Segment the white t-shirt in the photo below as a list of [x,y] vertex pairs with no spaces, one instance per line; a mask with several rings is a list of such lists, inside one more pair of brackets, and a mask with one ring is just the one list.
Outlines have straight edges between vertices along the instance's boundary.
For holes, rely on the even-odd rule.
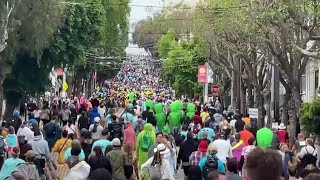
[[25,140],[29,143],[34,140],[34,133],[29,127],[25,127],[23,128],[19,128],[17,134],[18,138],[20,136],[25,136]]
[[102,131],[103,131],[103,127],[100,125],[97,126],[97,131],[95,132],[92,132],[92,131],[94,127],[94,124],[91,124],[89,128],[89,132],[90,130],[92,133],[92,139],[100,139]]
[[217,154],[218,159],[222,161],[224,163],[228,162],[227,161],[226,158],[229,157],[229,158],[232,157],[232,148],[229,142],[225,140],[221,139],[218,139],[212,142],[217,148],[218,153]]
[[106,109],[104,105],[101,109],[100,105],[98,108],[98,113],[99,113],[101,117],[105,117],[105,115]]
[[75,125],[71,124],[70,127],[67,125],[66,125],[62,128],[68,131],[68,134],[73,134],[71,133],[76,134],[76,131],[77,129]]
[[35,110],[33,111],[34,117],[35,118],[39,118],[41,113],[41,110]]
[[303,147],[299,153],[298,154],[298,155],[301,159],[304,155],[308,154],[311,154],[317,157],[317,152],[318,152],[317,148],[313,148],[312,146],[308,145],[304,147]]

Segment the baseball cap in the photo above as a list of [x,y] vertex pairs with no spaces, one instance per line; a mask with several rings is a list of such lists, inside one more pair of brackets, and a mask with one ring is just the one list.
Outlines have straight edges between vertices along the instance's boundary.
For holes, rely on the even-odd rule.
[[121,142],[119,138],[114,138],[112,141],[112,145],[115,147],[117,147],[121,146]]
[[201,152],[206,152],[207,151],[208,145],[206,141],[201,141],[198,146],[198,150]]
[[94,120],[95,123],[99,123],[100,119],[100,117],[95,117]]

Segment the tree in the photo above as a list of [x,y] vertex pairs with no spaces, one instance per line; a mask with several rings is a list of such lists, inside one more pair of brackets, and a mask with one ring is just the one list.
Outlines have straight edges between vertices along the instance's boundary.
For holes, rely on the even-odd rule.
[[314,133],[319,136],[320,134],[320,113],[319,115],[320,109],[320,99],[318,98],[311,103],[303,103],[300,109],[301,124],[303,128],[304,131],[308,133]]
[[134,31],[132,35],[133,43],[138,44],[139,47],[143,48],[153,56],[158,57],[159,55],[156,47],[162,35],[166,34],[169,29],[173,29],[176,33],[177,38],[186,39],[190,39],[190,34],[192,30],[193,24],[193,12],[189,6],[181,4],[176,6],[172,9],[165,9],[156,13],[151,17],[145,20],[142,20],[135,24]]
[[186,95],[189,97],[194,97],[200,95],[202,91],[202,85],[197,82],[197,70],[198,64],[203,64],[207,61],[205,57],[197,39],[193,39],[185,41],[180,43],[176,42],[175,34],[173,30],[169,30],[167,34],[162,36],[158,48],[159,54],[162,55],[161,58],[164,58],[163,63],[163,76],[164,80],[170,83],[175,91],[177,96]]
[[7,74],[10,73],[13,66],[18,56],[21,56],[20,52],[26,52],[39,64],[41,64],[39,60],[43,49],[48,46],[48,42],[49,42],[60,23],[62,10],[63,10],[63,5],[54,0],[43,1],[39,0],[29,1],[17,1],[14,0],[10,1],[0,1],[0,49],[1,47],[0,56],[0,110],[2,110],[3,93],[3,86],[2,86]]

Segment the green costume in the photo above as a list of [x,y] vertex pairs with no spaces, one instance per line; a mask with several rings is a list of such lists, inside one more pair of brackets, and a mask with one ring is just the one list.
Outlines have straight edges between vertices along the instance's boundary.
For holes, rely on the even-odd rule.
[[146,162],[148,159],[148,151],[143,151],[141,147],[142,141],[143,138],[146,133],[147,132],[151,133],[152,138],[153,140],[152,144],[156,143],[155,142],[156,136],[154,132],[152,124],[148,123],[144,125],[144,127],[143,131],[141,131],[137,137],[136,142],[136,154],[138,161],[139,169],[140,169],[142,164]]
[[135,96],[134,92],[130,92],[128,95],[129,99],[132,104],[133,100],[134,102]]
[[195,114],[196,108],[196,105],[193,103],[188,103],[187,105],[187,109],[186,118],[187,116],[190,120]]
[[271,147],[272,143],[273,136],[273,132],[269,129],[267,128],[263,128],[257,131],[257,133],[256,138],[257,136],[257,143],[258,147],[263,148],[263,149]]
[[159,104],[155,104],[154,107],[155,112],[155,116],[157,123],[157,128],[159,132],[161,132],[163,128],[166,124],[166,117],[164,113],[162,104],[158,103]]
[[168,118],[169,127],[172,132],[174,126],[178,127],[180,130],[181,122],[181,110],[179,110],[179,105],[176,100],[175,102],[171,103],[170,106],[170,112]]
[[147,99],[145,103],[146,107],[150,107],[150,112],[154,112],[153,107],[154,109],[154,102],[153,101],[149,99],[148,101]]

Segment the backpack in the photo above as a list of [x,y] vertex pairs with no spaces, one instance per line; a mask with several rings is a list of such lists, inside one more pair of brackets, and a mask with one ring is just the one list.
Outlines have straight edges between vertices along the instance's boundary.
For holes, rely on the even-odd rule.
[[150,132],[145,132],[145,134],[143,136],[141,140],[141,147],[142,151],[147,152],[148,152],[149,148],[153,145],[153,140]]
[[68,165],[69,169],[70,169],[80,162],[79,157],[77,156],[71,156],[67,159],[66,164]]
[[120,123],[113,123],[112,126],[113,127],[112,134],[113,138],[119,138],[120,139],[121,138],[122,128],[122,127]]
[[34,164],[26,163],[22,163],[17,165],[17,168],[19,172],[24,178],[26,180],[37,180],[39,176],[38,173],[38,171],[35,165]]
[[215,157],[210,157],[210,158],[208,157],[203,168],[202,175],[203,176],[205,180],[208,180],[208,175],[212,172],[216,170],[218,170],[218,159]]
[[48,124],[48,125],[45,132],[46,134],[46,138],[54,138],[56,134],[56,124],[52,125]]
[[155,166],[150,166],[149,170],[150,180],[161,180],[164,173],[161,172],[161,165],[157,164],[153,165]]
[[5,141],[4,143],[5,139],[4,137],[0,135],[0,156],[3,156],[5,153]]

